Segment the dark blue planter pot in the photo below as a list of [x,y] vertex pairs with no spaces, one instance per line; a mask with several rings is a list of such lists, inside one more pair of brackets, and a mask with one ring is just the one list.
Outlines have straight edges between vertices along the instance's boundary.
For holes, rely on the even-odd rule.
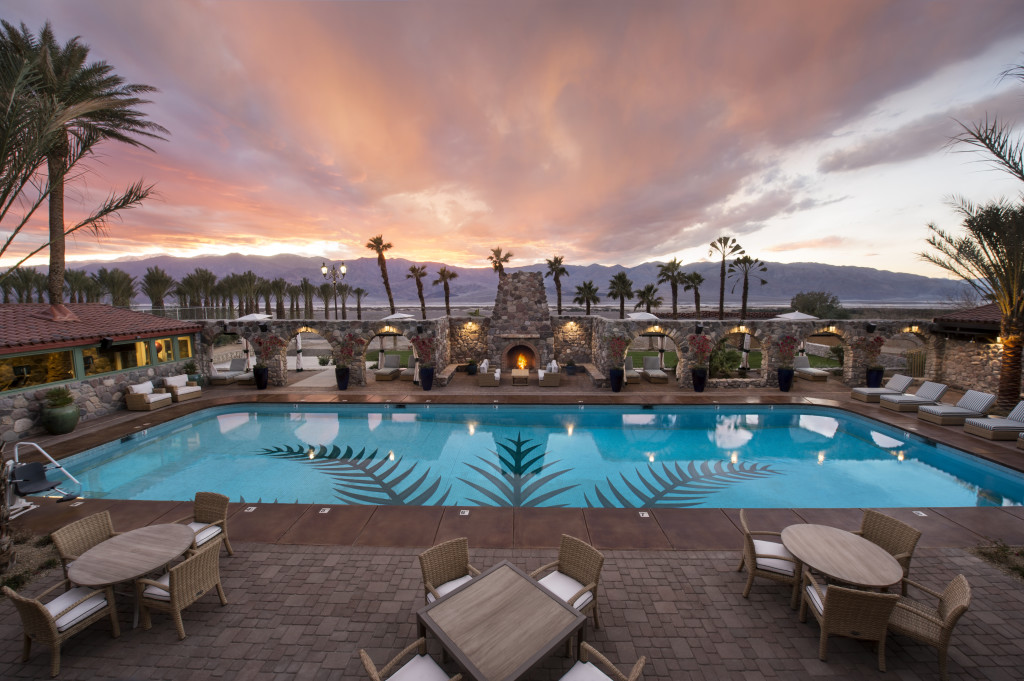
[[866,369],[866,375],[867,387],[872,388],[876,388],[881,387],[884,374],[884,368],[876,368],[874,369]]
[[431,391],[435,372],[435,367],[421,367],[419,370],[419,379],[421,387],[425,391]]
[[784,392],[788,392],[791,390],[794,378],[795,371],[791,368],[781,368],[777,370],[779,389]]
[[346,366],[336,366],[335,371],[336,383],[338,390],[347,390],[350,378],[350,369]]
[[704,368],[691,369],[692,382],[695,392],[703,392],[706,387],[708,375],[708,370]]
[[610,371],[610,381],[612,392],[620,392],[624,383],[624,369],[620,368],[612,368]]

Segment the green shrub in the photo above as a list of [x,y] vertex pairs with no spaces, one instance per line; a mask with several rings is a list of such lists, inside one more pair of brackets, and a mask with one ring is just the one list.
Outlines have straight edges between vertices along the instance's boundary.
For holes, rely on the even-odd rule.
[[741,353],[724,342],[720,342],[714,349],[711,354],[709,362],[709,376],[717,378],[728,377],[730,373],[738,368],[742,359]]
[[71,393],[70,388],[64,386],[62,387],[52,388],[45,393],[45,399],[49,407],[54,408],[70,405],[75,401]]

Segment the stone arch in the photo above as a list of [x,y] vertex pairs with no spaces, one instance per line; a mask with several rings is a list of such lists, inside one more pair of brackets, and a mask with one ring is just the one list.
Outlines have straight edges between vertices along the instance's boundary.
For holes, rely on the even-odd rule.
[[855,360],[852,350],[852,343],[856,336],[850,326],[846,324],[839,326],[834,323],[813,325],[810,332],[803,337],[802,342],[806,343],[811,337],[824,335],[838,338],[843,351],[842,382],[849,385],[854,374]]

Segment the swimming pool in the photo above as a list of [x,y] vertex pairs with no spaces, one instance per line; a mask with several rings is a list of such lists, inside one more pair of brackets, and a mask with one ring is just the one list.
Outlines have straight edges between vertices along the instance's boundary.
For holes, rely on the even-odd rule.
[[1019,505],[1024,501],[1024,475],[890,426],[837,409],[804,406],[558,407],[546,406],[246,405],[207,409],[71,457],[61,462],[83,483],[82,496],[93,498],[191,500],[196,490],[218,491],[237,501],[401,505],[617,507],[925,507]]

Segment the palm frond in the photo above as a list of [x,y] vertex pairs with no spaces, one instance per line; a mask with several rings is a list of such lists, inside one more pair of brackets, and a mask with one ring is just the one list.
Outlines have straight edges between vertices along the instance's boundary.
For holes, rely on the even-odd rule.
[[745,481],[778,473],[766,465],[747,463],[734,464],[721,461],[692,462],[684,468],[679,462],[659,464],[637,469],[633,480],[625,474],[620,474],[621,482],[617,483],[606,477],[605,482],[609,495],[605,494],[599,485],[594,486],[594,498],[584,495],[588,507],[644,508],[667,507],[677,508],[697,506],[703,503],[707,497],[731,485]]

